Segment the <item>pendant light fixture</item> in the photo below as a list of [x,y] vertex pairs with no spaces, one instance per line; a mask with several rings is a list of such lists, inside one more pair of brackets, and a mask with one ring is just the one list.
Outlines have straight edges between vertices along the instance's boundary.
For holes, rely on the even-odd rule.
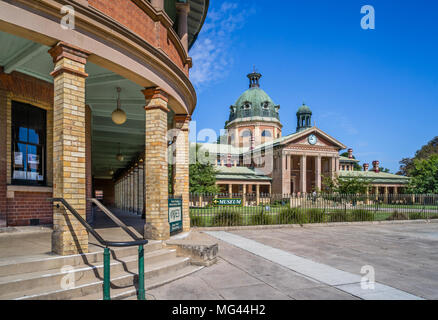
[[127,118],[126,113],[121,109],[121,105],[120,96],[121,88],[119,87],[117,87],[118,98],[117,99],[117,108],[112,114],[112,120],[115,124],[120,125],[124,124],[126,122]]
[[116,157],[117,160],[121,162],[124,160],[124,157],[122,153],[121,154],[120,146],[120,142],[119,145],[119,152]]

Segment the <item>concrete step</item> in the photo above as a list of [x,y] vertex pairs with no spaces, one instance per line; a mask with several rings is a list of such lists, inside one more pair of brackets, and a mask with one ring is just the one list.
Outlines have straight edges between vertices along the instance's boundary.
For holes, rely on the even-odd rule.
[[[51,270],[58,269],[58,271],[65,266],[71,266],[75,267],[80,265],[97,263],[103,261],[103,249],[97,251],[81,255],[61,256],[43,257],[26,261],[9,262],[0,264],[0,277],[11,276],[20,274]],[[137,247],[130,247],[128,248],[121,248],[111,249],[111,260],[113,260],[135,255],[139,252]],[[162,249],[163,245],[161,241],[150,241],[144,248],[145,254],[151,252]],[[0,289],[0,296],[2,291]]]
[[[0,299],[5,292],[9,295],[18,292],[24,292],[31,291],[38,288],[53,287],[60,289],[64,279],[70,274],[75,280],[76,284],[99,281],[103,279],[103,262],[95,262],[72,267],[68,270],[54,269],[28,273],[18,274],[10,276],[0,277]],[[138,268],[138,255],[124,257],[115,259],[111,259],[110,263],[111,269],[111,274],[117,275],[121,273],[131,273]],[[171,259],[176,258],[176,250],[162,249],[145,253],[145,267]]]
[[[187,276],[200,270],[204,268],[203,266],[188,265],[183,268],[176,270],[172,272],[163,274],[157,277],[151,278],[150,280],[146,279],[145,282],[146,295],[146,299],[150,300],[154,298],[148,295],[148,290],[156,288],[172,282]],[[111,290],[111,300],[137,300],[137,285],[126,288],[119,288]],[[76,298],[72,300],[102,300],[103,298],[102,291],[97,293]]]
[[[1,299],[15,299],[20,300],[24,299],[35,300],[67,300],[98,293],[102,294],[103,282],[103,278],[90,281],[90,279],[82,278],[76,280],[73,288],[62,289],[59,284],[51,286],[45,286],[42,288],[35,287],[29,290],[24,290],[10,294],[0,298]],[[147,263],[145,254],[145,280],[150,282],[153,278],[162,276],[168,273],[182,269],[190,265],[190,258],[167,258],[161,261],[156,261],[153,263]],[[127,289],[137,284],[138,271],[137,264],[137,260],[129,266],[129,270],[120,270],[114,271],[113,265],[111,269],[111,286],[112,290],[119,289]]]

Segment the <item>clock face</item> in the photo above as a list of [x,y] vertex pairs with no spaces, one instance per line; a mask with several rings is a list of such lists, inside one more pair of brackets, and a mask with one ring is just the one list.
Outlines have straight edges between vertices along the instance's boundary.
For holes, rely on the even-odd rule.
[[309,136],[308,139],[309,144],[314,145],[317,143],[317,138],[316,136],[312,134],[312,135]]

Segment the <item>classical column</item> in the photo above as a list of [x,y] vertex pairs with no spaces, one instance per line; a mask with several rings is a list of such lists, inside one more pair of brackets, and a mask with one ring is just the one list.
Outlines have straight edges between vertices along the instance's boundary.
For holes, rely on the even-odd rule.
[[290,172],[290,160],[291,156],[286,154],[282,153],[282,194],[284,195],[289,194],[291,193],[290,186],[291,173]]
[[[53,198],[63,198],[86,220],[86,123],[85,96],[85,80],[88,75],[85,72],[85,66],[89,53],[79,48],[71,46],[60,41],[49,52],[52,56],[55,67],[51,74],[54,79],[54,108],[53,151],[53,172],[54,176],[53,189]],[[56,253],[62,255],[69,255],[88,252],[88,232],[76,218],[62,206],[53,210],[53,219],[52,250]]]
[[178,3],[177,1],[176,5],[178,21],[178,34],[180,38],[184,48],[188,53],[188,15],[190,11],[190,5],[188,2],[184,3]]
[[189,127],[191,119],[189,115],[175,115],[175,126],[179,131],[175,143],[176,150],[174,167],[175,171],[173,185],[174,195],[182,197],[183,211],[183,231],[186,232],[190,230],[189,196]]
[[144,234],[146,239],[159,240],[167,240],[170,236],[170,227],[168,221],[168,164],[167,141],[168,105],[168,95],[164,91],[156,87],[142,90],[146,100],[145,111],[146,124],[145,129],[145,159],[144,163],[145,167],[145,201],[146,221]]
[[231,184],[228,185],[228,189],[229,197],[232,198],[233,196],[233,191],[232,193],[233,189],[232,191],[233,187],[232,189],[233,185]]
[[332,179],[335,179],[336,175],[336,173],[338,170],[336,168],[336,159],[337,158],[333,157],[331,159],[331,175]]
[[315,186],[319,193],[320,191],[321,193],[322,186],[321,167],[321,155],[320,157],[319,155],[315,157]]
[[388,203],[389,190],[388,186],[385,186],[384,189],[384,202],[387,203]]
[[246,206],[246,186],[247,185],[243,184],[243,195],[242,200],[243,206]]
[[303,195],[304,194],[307,192],[307,157],[306,155],[302,155],[301,157],[300,164],[300,191]]
[[378,200],[379,192],[379,187],[377,186],[375,186],[375,200]]
[[256,205],[258,206],[260,203],[260,186],[258,183],[256,186]]

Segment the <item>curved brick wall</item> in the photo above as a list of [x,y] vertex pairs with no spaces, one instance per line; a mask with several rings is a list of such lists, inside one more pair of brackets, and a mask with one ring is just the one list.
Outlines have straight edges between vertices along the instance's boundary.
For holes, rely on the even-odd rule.
[[155,21],[141,8],[131,0],[89,0],[88,2],[90,6],[98,10],[116,21],[155,47],[162,49],[171,60],[180,68],[187,73],[187,69],[183,60],[178,51],[176,46],[171,37],[169,37],[169,32],[165,26],[159,21]]

